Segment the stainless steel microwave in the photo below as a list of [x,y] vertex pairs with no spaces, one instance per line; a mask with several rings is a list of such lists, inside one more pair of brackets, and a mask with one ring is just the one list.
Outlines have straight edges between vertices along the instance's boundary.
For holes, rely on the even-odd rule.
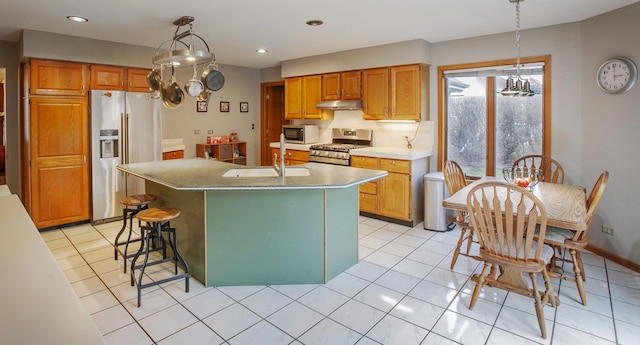
[[317,143],[319,139],[319,127],[316,125],[283,125],[283,132],[285,139],[285,141],[290,143],[307,144]]

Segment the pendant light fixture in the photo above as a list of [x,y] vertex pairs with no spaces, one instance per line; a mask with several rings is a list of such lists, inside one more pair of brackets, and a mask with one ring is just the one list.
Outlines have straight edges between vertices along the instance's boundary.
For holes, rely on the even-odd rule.
[[532,96],[536,94],[531,90],[531,86],[529,80],[522,78],[520,72],[521,67],[520,58],[520,2],[525,0],[509,0],[510,3],[516,3],[516,76],[509,76],[506,81],[506,87],[498,93],[504,96]]
[[[175,79],[175,68],[188,66],[193,72],[193,77],[185,83],[184,90],[189,96],[196,97],[200,100],[209,99],[209,94],[220,89],[224,83],[224,78],[218,69],[214,54],[205,40],[193,31],[194,16],[183,16],[173,22],[176,28],[173,38],[162,43],[158,48],[152,59],[153,69],[147,78],[151,89],[156,91],[163,99],[163,104],[168,107],[175,108],[181,104],[182,92]],[[163,80],[162,72],[165,68],[171,68],[171,80],[167,82]],[[199,65],[204,65],[201,77],[197,78],[197,69]],[[182,32],[178,32],[184,25],[189,27]],[[165,88],[161,89],[163,84]]]

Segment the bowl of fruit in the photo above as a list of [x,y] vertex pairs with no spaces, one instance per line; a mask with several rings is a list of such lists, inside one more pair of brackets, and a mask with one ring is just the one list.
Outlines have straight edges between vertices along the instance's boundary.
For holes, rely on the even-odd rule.
[[536,168],[520,167],[504,167],[503,170],[503,175],[505,180],[509,183],[525,188],[531,192],[535,186],[538,182],[543,180],[543,174],[542,170]]

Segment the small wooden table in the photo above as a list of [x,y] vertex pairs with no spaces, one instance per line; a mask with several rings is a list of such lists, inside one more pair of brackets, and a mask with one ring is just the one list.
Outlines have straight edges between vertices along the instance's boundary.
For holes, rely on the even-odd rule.
[[[547,225],[578,231],[586,230],[586,191],[584,187],[580,186],[559,184],[540,182],[533,189],[532,193],[542,202],[547,212]],[[467,211],[467,197],[470,190],[480,183],[491,181],[504,181],[504,179],[498,177],[488,176],[480,179],[466,186],[453,195],[443,201],[443,207],[463,211]],[[521,273],[510,270],[504,270],[499,279],[519,287],[526,288],[527,284],[523,279]]]
[[[533,193],[543,204],[547,212],[547,222],[548,226],[553,226],[576,231],[586,230],[587,211],[586,208],[586,192],[585,188],[581,186],[549,183],[545,182],[539,182],[533,189]],[[478,184],[482,182],[493,181],[504,181],[504,179],[498,177],[488,176],[473,182],[443,201],[443,207],[463,211],[467,211],[467,206],[466,202],[469,191]]]

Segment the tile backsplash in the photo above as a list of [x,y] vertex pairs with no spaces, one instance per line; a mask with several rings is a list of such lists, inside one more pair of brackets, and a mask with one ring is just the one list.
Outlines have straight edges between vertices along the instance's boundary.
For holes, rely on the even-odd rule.
[[331,142],[331,128],[346,128],[369,129],[373,130],[373,146],[386,147],[403,148],[407,147],[406,135],[410,141],[414,149],[419,149],[432,151],[434,146],[434,142],[436,135],[433,121],[410,122],[387,122],[362,120],[362,111],[335,111],[333,120],[295,120],[294,124],[311,124],[318,125],[320,129],[320,142]]

